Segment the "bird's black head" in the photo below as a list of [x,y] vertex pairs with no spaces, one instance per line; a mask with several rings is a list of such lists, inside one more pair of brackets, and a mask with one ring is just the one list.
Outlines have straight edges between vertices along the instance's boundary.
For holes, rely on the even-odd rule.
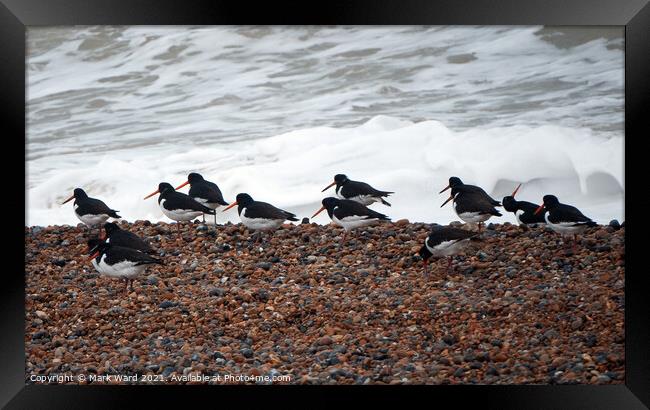
[[190,184],[196,183],[197,182],[204,181],[204,179],[200,174],[196,173],[193,172],[188,175],[188,180]]
[[347,176],[343,174],[336,174],[334,177],[334,181],[324,188],[321,192],[323,192],[335,185],[337,186],[337,191],[341,185],[345,184],[348,180]]
[[161,182],[158,187],[158,191],[160,194],[164,194],[167,191],[175,191],[174,187],[170,184],[166,182]]
[[324,208],[328,210],[328,212],[329,212],[340,203],[340,200],[336,198],[332,197],[327,197],[322,200],[322,204]]
[[324,210],[327,210],[327,212],[330,218],[332,218],[334,206],[335,208],[340,202],[340,200],[336,198],[332,197],[327,197],[322,200],[322,207],[312,215],[312,219],[315,217]]
[[457,199],[456,198],[456,196],[462,192],[467,191],[465,186],[463,185],[457,185],[453,186],[449,185],[449,186],[441,191],[439,192],[441,193],[445,191],[451,187],[451,191],[450,196],[441,206],[442,207],[448,203],[449,201]]
[[553,195],[545,195],[543,198],[543,203],[545,208],[550,210],[559,205],[559,201],[557,197]]
[[338,174],[334,176],[334,180],[338,186],[339,185],[346,183],[349,180],[347,176],[343,174]]
[[92,238],[87,241],[88,249],[88,254],[93,254],[97,252],[102,252],[108,245],[107,243],[102,240],[98,238]]
[[418,253],[421,258],[425,261],[427,261],[432,255],[432,254],[425,245],[424,246],[423,244]]
[[66,199],[62,204],[64,204],[72,200],[73,199],[75,199],[75,203],[79,200],[88,198],[88,197],[84,190],[80,188],[76,188],[73,192],[73,195]]
[[111,222],[108,222],[104,224],[104,228],[107,237],[110,237],[112,233],[113,233],[120,230],[119,226],[115,223]]
[[242,207],[245,207],[251,203],[255,201],[253,199],[249,194],[245,193],[239,193],[236,197],[236,203]]
[[442,193],[451,188],[452,188],[452,196],[454,195],[453,190],[454,188],[461,187],[464,185],[461,180],[457,177],[450,177],[448,186],[441,190],[439,193]]
[[449,186],[453,188],[453,187],[462,186],[463,184],[463,183],[460,178],[453,176],[449,178]]
[[73,190],[73,195],[75,199],[83,199],[88,198],[88,196],[83,189],[79,188],[77,188]]
[[518,201],[512,196],[507,196],[502,199],[502,204],[505,210],[509,212],[516,212],[518,209]]

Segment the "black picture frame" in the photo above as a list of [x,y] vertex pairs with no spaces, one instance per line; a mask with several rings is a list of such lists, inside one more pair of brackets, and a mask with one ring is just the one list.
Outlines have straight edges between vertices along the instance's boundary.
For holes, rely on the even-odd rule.
[[[5,239],[3,257],[11,263],[3,263],[1,292],[0,351],[0,404],[9,408],[102,408],[128,405],[134,392],[153,407],[157,401],[169,404],[169,398],[202,397],[219,406],[226,397],[247,408],[251,400],[284,403],[301,400],[303,406],[319,401],[347,401],[349,395],[364,395],[367,405],[370,400],[396,404],[416,394],[432,406],[444,399],[461,406],[471,404],[485,408],[577,408],[600,409],[650,407],[650,306],[642,254],[646,242],[640,222],[650,202],[643,198],[647,182],[640,179],[649,173],[641,166],[644,154],[644,138],[649,138],[650,98],[650,0],[480,0],[472,1],[454,0],[436,1],[426,0],[372,1],[284,2],[133,0],[119,2],[108,0],[0,0],[0,111],[5,146],[2,176],[14,182],[4,188],[2,199]],[[411,386],[393,387],[363,386],[345,387],[276,386],[271,388],[259,386],[64,386],[25,385],[24,322],[24,261],[20,259],[19,231],[25,228],[18,215],[26,213],[25,195],[21,199],[15,194],[20,154],[25,158],[25,42],[26,26],[53,25],[103,25],[289,24],[312,25],[439,25],[625,25],[625,178],[628,188],[625,192],[626,236],[625,384],[609,386]],[[23,182],[25,187],[27,170],[23,162]]]

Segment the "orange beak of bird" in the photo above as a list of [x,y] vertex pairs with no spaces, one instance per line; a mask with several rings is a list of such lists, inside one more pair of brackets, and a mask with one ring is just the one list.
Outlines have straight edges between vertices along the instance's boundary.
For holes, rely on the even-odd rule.
[[522,184],[520,183],[514,191],[513,190],[512,197],[514,198],[516,194],[520,188]]
[[238,205],[237,201],[234,202],[229,205],[229,206],[222,210],[224,211],[221,212],[224,212],[232,208],[237,205]]
[[536,215],[540,213],[544,208],[544,204],[541,204],[536,210],[534,213]]
[[440,193],[442,193],[451,187],[449,184],[448,186],[444,188],[444,189],[439,192]]
[[158,188],[157,190],[150,194],[145,197],[144,200],[145,200],[153,196],[154,195],[159,193],[159,192]]
[[323,192],[336,184],[336,181],[333,182],[323,189],[321,192]]
[[188,183],[189,185],[189,180],[187,181],[175,188],[175,190],[177,190],[187,185]]
[[324,210],[326,209],[325,206],[322,206],[317,212],[313,214],[311,218],[313,219],[316,216]]
[[442,207],[447,204],[447,203],[453,199],[453,196],[451,196],[440,206]]
[[99,251],[97,251],[91,255],[88,259],[88,261],[90,261],[97,257],[99,255]]
[[72,196],[65,200],[62,204],[64,204],[72,200],[73,198],[74,200],[74,195],[72,195]]

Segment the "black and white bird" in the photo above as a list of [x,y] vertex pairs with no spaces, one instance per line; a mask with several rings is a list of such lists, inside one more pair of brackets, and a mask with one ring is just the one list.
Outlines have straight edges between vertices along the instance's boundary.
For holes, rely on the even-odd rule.
[[73,195],[63,202],[63,205],[73,199],[74,199],[73,205],[75,214],[89,229],[102,224],[110,218],[120,219],[122,217],[117,214],[118,211],[111,209],[102,201],[98,199],[88,197],[84,190],[80,188],[76,188],[73,192]]
[[500,202],[495,200],[489,195],[481,188],[474,185],[464,184],[460,178],[454,176],[449,178],[449,185],[439,192],[440,194],[448,189],[456,187],[464,187],[465,191],[470,192],[476,193],[486,198],[491,205],[496,206],[501,206]]
[[[169,218],[178,222],[185,221],[189,221],[203,214],[208,214],[213,215],[216,211],[199,203],[186,194],[175,191],[172,185],[165,182],[161,182],[157,190],[145,197],[145,200],[156,194],[160,193],[158,200],[159,205],[163,213]],[[178,228],[180,232],[180,222]]]
[[334,181],[320,192],[323,192],[333,186],[336,185],[335,191],[337,196],[342,199],[352,200],[367,206],[375,202],[380,202],[385,205],[392,206],[384,198],[395,192],[381,191],[374,188],[367,183],[350,180],[345,174],[338,174],[334,176]]
[[470,239],[478,235],[478,233],[447,226],[434,225],[431,232],[424,241],[424,245],[420,249],[419,254],[422,258],[424,263],[424,274],[428,275],[428,262],[431,257],[438,258],[449,257],[449,261],[446,269],[449,270],[453,260],[453,256],[463,251],[469,244]]
[[[215,210],[221,206],[226,206],[229,204],[224,199],[220,189],[215,183],[205,180],[199,173],[190,173],[188,176],[188,180],[174,189],[178,190],[188,184],[190,184],[190,188],[188,195],[198,202],[207,207]],[[216,217],[216,211],[215,214],[215,226],[217,222]],[[203,216],[203,222],[205,222],[205,216]]]
[[238,213],[243,224],[249,229],[259,231],[268,231],[277,229],[283,224],[285,220],[294,221],[298,221],[295,214],[278,208],[268,203],[254,200],[251,196],[246,193],[239,193],[236,197],[236,201],[223,210],[224,212],[238,205]]
[[465,185],[452,186],[450,197],[440,206],[442,207],[453,199],[453,205],[455,213],[464,221],[473,224],[478,224],[478,229],[480,233],[481,224],[493,216],[503,216],[498,210],[497,211],[487,197],[481,193],[469,188]]
[[100,274],[125,280],[126,284],[125,291],[129,290],[129,281],[131,284],[131,290],[133,290],[133,280],[144,272],[147,265],[156,264],[164,265],[162,261],[144,253],[134,249],[120,246],[116,246],[98,239],[90,239],[88,242],[88,251],[91,255],[89,259]]
[[146,253],[151,253],[153,250],[150,245],[134,233],[121,229],[117,224],[110,222],[104,224],[104,234],[99,237],[112,245],[130,248]]
[[370,209],[358,202],[344,199],[339,199],[332,197],[327,197],[322,200],[322,207],[311,217],[313,218],[325,209],[334,223],[343,227],[345,232],[342,241],[344,241],[348,232],[356,228],[369,226],[384,221],[390,221],[390,218],[385,215]]
[[519,225],[536,224],[540,223],[545,224],[546,222],[543,214],[536,214],[535,212],[539,205],[525,201],[516,201],[515,196],[522,184],[519,184],[513,192],[511,196],[506,196],[502,199],[502,203],[505,210],[509,212],[513,212]]
[[598,224],[582,214],[583,213],[573,206],[560,203],[557,197],[550,195],[543,196],[543,203],[536,209],[535,214],[539,214],[546,209],[544,216],[547,224],[550,228],[564,236],[573,235],[574,243],[574,247],[576,240],[576,234],[582,233],[589,227],[597,226]]

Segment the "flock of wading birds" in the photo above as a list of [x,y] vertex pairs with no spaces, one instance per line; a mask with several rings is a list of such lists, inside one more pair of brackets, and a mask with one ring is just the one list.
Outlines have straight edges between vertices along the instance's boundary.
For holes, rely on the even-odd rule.
[[[450,257],[447,269],[451,268],[452,257],[463,250],[473,238],[481,233],[481,224],[493,216],[503,216],[495,207],[502,206],[506,211],[514,213],[519,224],[523,225],[544,223],[555,231],[563,235],[573,235],[573,247],[577,246],[575,235],[596,224],[573,206],[560,203],[554,195],[544,195],[542,205],[514,199],[521,183],[511,195],[503,198],[501,203],[493,199],[480,187],[463,183],[458,177],[450,177],[448,186],[439,193],[451,189],[451,195],[441,206],[451,201],[458,217],[472,226],[478,223],[478,232],[435,224],[419,252],[424,262],[424,271],[427,275],[427,265],[430,258]],[[125,279],[127,291],[135,278],[143,273],[148,264],[163,264],[162,260],[152,257],[153,250],[148,243],[133,233],[123,230],[116,223],[105,223],[110,218],[121,218],[116,212],[100,200],[89,197],[82,188],[76,188],[73,194],[64,204],[74,199],[74,210],[77,217],[90,229],[99,226],[99,237],[88,240],[88,251],[93,265],[100,274]],[[257,201],[246,193],[238,193],[235,202],[229,204],[224,200],[219,187],[196,173],[190,173],[186,182],[175,188],[169,183],[163,182],[159,184],[158,189],[144,198],[149,198],[158,193],[159,207],[167,217],[178,222],[180,233],[180,222],[193,220],[202,214],[205,223],[205,214],[214,215],[216,224],[216,209],[225,205],[224,212],[236,206],[242,222],[248,229],[256,231],[271,231],[280,227],[286,220],[297,221],[296,215],[265,202]],[[348,179],[347,175],[337,174],[332,182],[322,192],[334,186],[337,197],[327,197],[322,200],[322,206],[311,218],[326,210],[332,221],[344,228],[343,241],[350,230],[390,220],[387,216],[366,207],[376,202],[391,206],[384,198],[395,192],[377,190],[366,183]],[[188,195],[177,191],[188,184],[190,188]]]

